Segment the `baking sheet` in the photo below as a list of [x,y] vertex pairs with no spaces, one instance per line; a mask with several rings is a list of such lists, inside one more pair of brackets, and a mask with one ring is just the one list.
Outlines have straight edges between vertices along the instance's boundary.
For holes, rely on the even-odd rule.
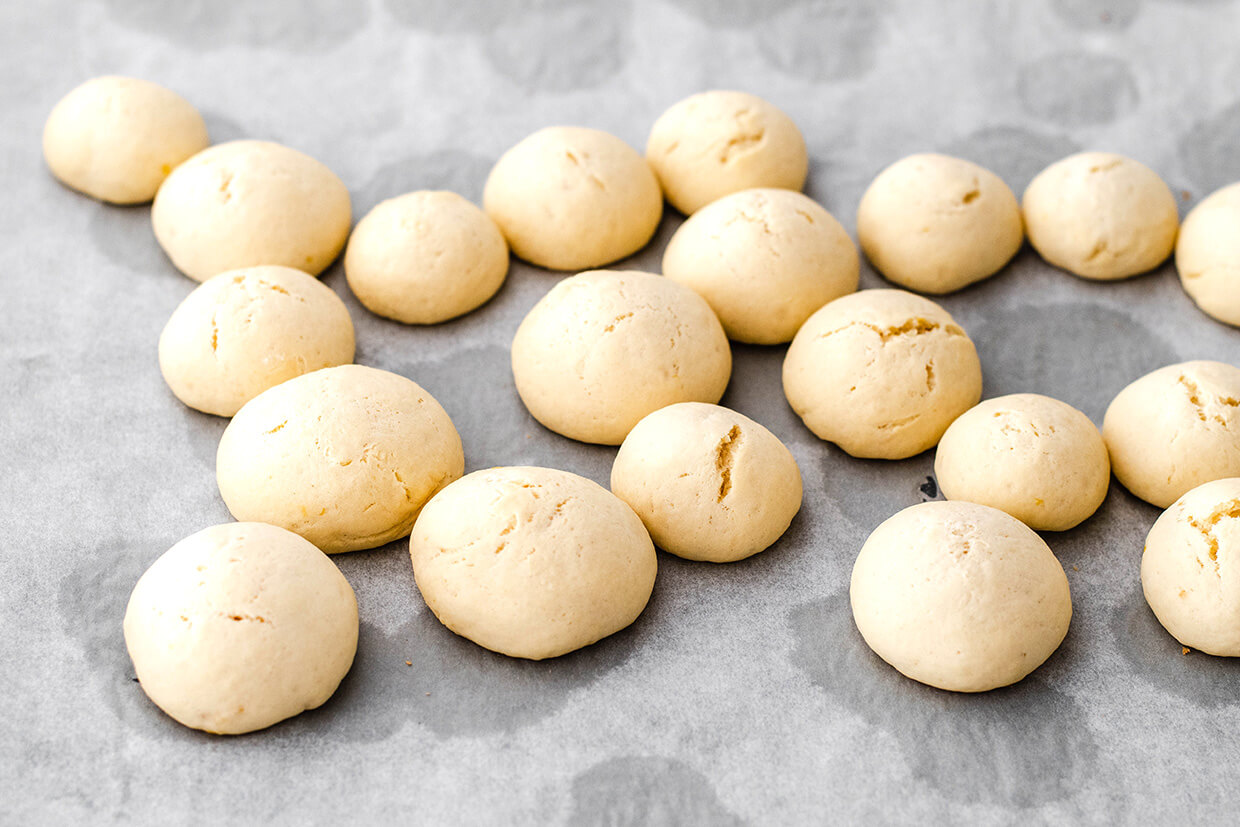
[[[48,110],[66,90],[94,74],[125,73],[164,82],[203,109],[215,141],[245,136],[279,140],[324,160],[351,186],[357,218],[381,199],[420,187],[451,188],[477,201],[490,162],[528,132],[556,122],[605,128],[641,148],[652,120],[676,99],[705,88],[744,88],[778,103],[803,127],[813,161],[808,191],[853,230],[856,201],[877,170],[911,151],[944,150],[993,167],[1019,192],[1041,166],[1081,147],[1122,151],[1158,169],[1189,206],[1215,188],[1240,179],[1240,4],[1141,0],[973,3],[644,0],[489,3],[397,0],[187,4],[56,0],[0,8],[2,226],[7,237],[0,330],[0,498],[3,508],[0,764],[0,823],[238,823],[783,824],[833,821],[1226,822],[1234,818],[1240,664],[1181,651],[1143,604],[1137,572],[1143,537],[1158,513],[1114,485],[1100,513],[1075,531],[1044,535],[1068,570],[1076,612],[1064,647],[1021,685],[977,697],[944,694],[903,679],[869,652],[852,625],[845,592],[852,561],[867,533],[886,516],[927,496],[932,453],[896,463],[854,460],[810,435],[786,406],[779,382],[783,349],[735,345],[735,373],[723,402],[766,424],[791,446],[805,477],[805,506],[786,536],[768,552],[736,565],[693,564],[664,555],[652,604],[632,629],[551,663],[524,663],[488,653],[440,628],[417,596],[403,543],[335,558],[358,592],[363,623],[357,663],[327,706],[252,736],[218,739],[179,727],[142,696],[123,648],[120,623],[129,590],[146,566],[180,537],[229,517],[213,484],[214,449],[225,421],[186,409],[167,391],[156,368],[156,337],[172,310],[194,285],[166,262],[150,233],[148,209],[107,207],[62,188],[42,168],[38,137]],[[1121,284],[1085,283],[1047,266],[1027,249],[1001,275],[942,301],[978,343],[988,397],[1021,390],[1055,395],[1099,420],[1112,395],[1139,374],[1179,359],[1240,360],[1240,334],[1198,313],[1169,267]],[[614,449],[577,444],[543,430],[525,413],[513,389],[506,348],[521,318],[558,277],[518,263],[493,302],[458,322],[413,329],[370,316],[350,295],[338,264],[323,279],[347,301],[357,327],[358,362],[404,373],[428,388],[450,412],[464,439],[468,469],[527,462],[569,469],[606,484]],[[653,245],[623,265],[653,269],[680,216],[667,215]],[[862,287],[884,284],[867,267]]]

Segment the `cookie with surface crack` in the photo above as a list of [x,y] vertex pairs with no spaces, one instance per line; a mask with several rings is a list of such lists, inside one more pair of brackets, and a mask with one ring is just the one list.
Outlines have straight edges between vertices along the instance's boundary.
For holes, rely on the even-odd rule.
[[566,471],[535,467],[499,467],[472,473],[446,487],[424,507],[410,538],[411,561],[417,585],[430,610],[453,632],[501,654],[536,660],[560,656],[595,642],[630,625],[643,611],[652,593],[657,567],[656,552],[643,524],[630,507],[594,482]]
[[180,541],[155,561],[139,580],[130,597],[124,620],[124,638],[143,691],[164,711],[185,726],[221,734],[238,734],[261,729],[326,703],[350,668],[356,651],[360,626],[354,591],[336,566],[309,542],[279,527],[245,522],[212,526]]
[[1115,397],[1106,411],[1102,430],[1116,478],[1135,496],[1164,509],[1191,489],[1206,482],[1240,475],[1240,368],[1214,361],[1189,361],[1160,368],[1132,382]]
[[785,445],[768,428],[737,412],[717,405],[689,402],[667,406],[644,417],[623,441],[611,471],[611,490],[635,510],[660,548],[686,559],[725,562],[740,560],[766,549],[782,535],[802,505],[802,480],[796,461]]
[[813,433],[857,457],[899,459],[913,456],[935,445],[951,422],[981,399],[982,371],[973,342],[945,309],[928,299],[900,290],[866,290],[834,300],[812,315],[797,333],[784,360],[783,385],[789,403]]
[[857,232],[863,250],[874,267],[893,283],[915,291],[934,294],[950,293],[995,274],[1018,252],[1024,237],[1019,204],[1007,184],[992,172],[971,162],[939,154],[917,154],[901,159],[880,172],[864,193],[857,211]]
[[1171,254],[1179,227],[1178,210],[1174,195],[1157,173],[1136,161],[1114,153],[1086,152],[1070,156],[1047,167],[1033,179],[1023,194],[1022,211],[1030,243],[1046,261],[1078,276],[1094,280],[1118,280],[1156,269]]
[[856,290],[859,278],[858,252],[841,224],[827,211],[805,195],[790,190],[758,188],[727,195],[696,212],[675,232],[664,253],[662,267],[664,276],[685,285],[702,295],[719,317],[730,339],[755,344],[780,344],[791,340],[803,322],[827,302]]
[[236,519],[266,522],[298,533],[329,554],[377,547],[408,534],[421,508],[439,489],[461,476],[464,464],[460,438],[447,413],[431,395],[413,381],[393,373],[359,365],[346,365],[307,373],[261,393],[240,409],[223,433],[217,454],[217,482],[225,503]]
[[522,400],[535,419],[554,432],[585,442],[617,445],[645,415],[670,404],[689,401],[716,403],[722,396],[731,374],[731,351],[722,327],[706,301],[690,289],[661,276],[637,271],[591,271],[562,280],[529,311],[513,339],[511,354],[515,385]]
[[289,267],[268,266],[229,271],[213,277],[197,287],[176,309],[165,326],[158,343],[161,374],[178,399],[194,409],[222,416],[232,416],[252,397],[291,378],[318,369],[351,363],[355,352],[354,328],[346,306],[331,289],[310,275]]
[[762,187],[802,190],[808,173],[808,154],[803,136],[793,120],[779,108],[757,96],[738,91],[716,90],[697,93],[674,104],[655,121],[646,145],[646,158],[655,172],[669,203],[687,216],[722,196],[746,189]]
[[504,153],[488,175],[483,196],[484,211],[497,224],[515,255],[537,266],[564,271],[601,267],[637,252],[651,240],[662,216],[662,194],[656,177],[642,156],[621,139],[603,131],[579,127],[553,126],[534,132]]
[[1147,602],[1164,628],[1184,646],[1214,655],[1240,657],[1240,570],[1236,564],[1240,556],[1240,478],[1225,478],[1200,485],[1183,495],[1160,516],[1147,536],[1141,567],[1142,586]]

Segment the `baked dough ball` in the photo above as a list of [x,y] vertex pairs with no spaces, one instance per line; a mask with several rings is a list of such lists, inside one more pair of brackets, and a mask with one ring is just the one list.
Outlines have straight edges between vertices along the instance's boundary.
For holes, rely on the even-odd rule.
[[635,271],[592,271],[562,280],[533,307],[518,328],[510,350],[516,389],[529,412],[548,429],[583,442],[618,445],[642,417],[669,404],[687,401],[716,402],[721,398],[731,375],[731,352],[723,329],[707,303],[691,290],[661,276]]
[[178,269],[198,281],[228,270],[261,265],[284,265],[317,275],[333,261],[345,244],[351,222],[351,202],[346,186],[330,169],[307,155],[273,142],[242,140],[220,144],[198,153],[173,171],[159,189],[152,208],[153,231],[160,245]]
[[350,288],[365,307],[378,315],[408,324],[434,324],[468,313],[485,303],[498,291],[507,274],[509,264],[508,247],[495,223],[480,209],[456,193],[440,191],[416,191],[382,202],[363,218],[353,230],[345,253],[344,266]]
[[1102,431],[1116,478],[1134,495],[1160,508],[1166,508],[1190,489],[1209,481],[1240,475],[1240,369],[1227,364],[1209,361],[1191,361],[1160,368],[1132,382],[1115,397],[1106,412]]
[[783,534],[802,505],[802,480],[791,451],[767,428],[737,412],[716,405],[690,402],[671,405],[649,414],[637,424],[622,443],[611,471],[611,491],[635,510],[658,546],[685,559],[719,562],[737,561],[765,550]]
[[157,559],[138,581],[129,600],[123,624],[126,645],[143,691],[158,707],[185,726],[220,734],[238,734],[259,730],[326,703],[352,665],[358,641],[358,611],[353,589],[334,564],[309,542],[281,528],[260,523],[233,523],[209,527],[180,541]]
[[1015,394],[987,400],[965,412],[948,427],[937,447],[934,468],[940,489],[949,500],[965,500],[998,508],[1037,530],[1060,531],[1070,529],[1092,515],[1106,498],[1111,473],[1106,446],[1097,427],[1079,410],[1059,400],[1036,394]]
[[850,592],[854,620],[865,641],[876,654],[907,677],[941,689],[962,692],[981,692],[1016,683],[1038,667],[1057,649],[1067,633],[1072,613],[1069,585],[1063,569],[1045,542],[1030,528],[1002,511],[973,502],[926,502],[902,510],[877,527],[865,543],[853,567]]
[[217,453],[217,481],[225,504],[237,520],[257,520],[284,527],[305,537],[328,554],[377,547],[408,534],[421,508],[432,495],[464,472],[461,440],[446,412],[422,387],[400,375],[355,364],[318,370],[290,380],[261,393],[240,409],[223,433]]
[[52,174],[67,186],[102,201],[123,204],[149,202],[172,169],[209,145],[207,128],[200,114],[190,103],[172,91],[150,81],[118,76],[107,76],[90,79],[67,94],[53,109],[43,131],[43,154]]
[[783,387],[789,403],[810,430],[856,457],[899,459],[915,455],[935,445],[950,423],[980,400],[982,382],[981,367],[972,341],[943,308],[928,299],[900,290],[864,290],[833,301],[815,313],[800,329],[788,350],[783,367]]
[[1163,180],[1151,169],[1133,160],[1111,153],[1088,152],[1072,155],[1047,167],[1032,180],[1023,196],[1023,214],[1030,243],[1047,262],[1084,278],[1098,280],[1122,279],[1152,270],[1166,260],[1174,246],[1178,225],[1178,212],[1175,198]]
[[557,126],[538,130],[504,153],[490,172],[484,190],[484,209],[502,231],[514,254],[532,264],[554,270],[576,270],[602,266],[635,253],[650,241],[662,216],[662,195],[656,177],[642,157],[620,138],[589,128]]
[[212,277],[196,288],[176,309],[163,330],[159,342],[159,367],[172,392],[185,404],[203,412],[229,417],[254,396],[291,378],[322,368],[351,363],[355,352],[354,330],[348,311],[338,296],[320,281],[298,270],[277,265],[236,270]]
[[949,293],[993,275],[1007,264],[1024,242],[1020,207],[1012,191],[998,176],[975,163],[939,154],[917,154],[905,158],[884,169],[873,181],[861,199],[857,216],[857,231],[861,246],[870,262],[887,279],[911,290],[934,294]]
[[658,564],[654,547],[640,520],[628,506],[593,481],[564,471],[534,467],[502,467],[475,472],[448,486],[425,507],[411,535],[410,548],[416,583],[429,608],[448,629],[494,652],[535,660],[556,657],[591,644],[630,625],[642,613],[652,592]]
[[1176,246],[1176,264],[1184,289],[1203,311],[1214,318],[1234,326],[1240,326],[1240,182],[1216,191],[1191,210],[1181,226]]
[[1187,492],[1158,518],[1147,537],[1141,564],[1141,579],[1146,600],[1161,624],[1182,645],[1213,655],[1233,657],[1240,656],[1240,572],[1234,565],[1240,554],[1240,478],[1227,478],[1206,483]]
[[646,158],[657,175],[668,201],[686,216],[724,195],[747,189],[760,187],[802,190],[808,173],[808,154],[802,134],[792,119],[772,104],[754,95],[736,91],[713,90],[695,94],[673,105],[660,116],[652,128],[646,147]]
[[725,196],[693,214],[675,233],[664,252],[662,274],[702,295],[718,316],[729,339],[756,344],[777,344],[790,341],[804,321],[827,302],[858,289],[859,261],[856,249],[841,224],[818,204],[797,191],[775,189],[751,189]]

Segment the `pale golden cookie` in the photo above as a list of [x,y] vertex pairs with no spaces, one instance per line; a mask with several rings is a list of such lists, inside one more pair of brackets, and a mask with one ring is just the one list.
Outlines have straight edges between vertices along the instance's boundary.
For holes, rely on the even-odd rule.
[[446,412],[428,392],[404,376],[360,365],[345,365],[302,375],[263,392],[244,405],[224,431],[217,453],[217,480],[222,498],[235,518],[276,524],[302,535],[329,554],[377,547],[407,535],[423,505],[441,488],[462,475],[464,462],[460,438]]
[[124,618],[124,639],[142,690],[165,712],[185,726],[220,734],[238,734],[259,730],[327,702],[351,666],[358,642],[358,612],[353,590],[338,569],[319,549],[295,534],[268,524],[243,522],[212,526],[177,543],[152,564],[133,589]]
[[866,541],[853,567],[850,596],[854,619],[864,639],[875,653],[909,678],[943,689],[961,692],[980,692],[1016,683],[1042,664],[1058,647],[1067,633],[1072,613],[1069,585],[1062,567],[1047,545],[1032,529],[1002,511],[972,502],[926,502],[904,509],[881,524]]
[[628,506],[591,480],[563,471],[533,467],[502,467],[475,472],[447,486],[426,505],[416,523],[409,544],[416,584],[430,609],[451,630],[494,652],[535,660],[556,657],[591,644],[630,625],[641,614],[652,592],[657,568],[656,552],[642,523]]

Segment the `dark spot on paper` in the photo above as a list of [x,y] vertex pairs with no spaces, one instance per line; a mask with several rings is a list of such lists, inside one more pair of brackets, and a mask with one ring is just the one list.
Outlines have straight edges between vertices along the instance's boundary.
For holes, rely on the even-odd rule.
[[1025,66],[1020,70],[1018,82],[1019,97],[1025,110],[1033,116],[1071,127],[1108,123],[1130,112],[1136,105],[1139,97],[1135,81],[1128,63],[1114,58],[1090,53],[1062,53],[1049,55]]
[[[952,693],[934,689],[902,676],[870,650],[854,626],[846,590],[795,608],[788,616],[794,639],[793,663],[830,697],[897,741],[911,773],[943,796],[955,801],[1027,808],[1071,798],[1083,788],[1115,776],[1117,768],[1095,742],[1082,709],[1074,699],[1040,681],[1036,673],[1014,686],[978,694]],[[1072,632],[1052,661],[1072,658]]]
[[949,144],[942,150],[947,154],[969,160],[990,170],[1003,178],[1019,199],[1024,189],[1036,174],[1052,163],[1078,151],[1080,147],[1065,136],[1043,134],[1012,126],[986,127]]
[[366,26],[370,13],[369,4],[346,0],[314,0],[301,4],[296,13],[290,14],[288,8],[279,3],[249,2],[168,3],[161,0],[103,0],[108,14],[118,24],[156,35],[201,52],[237,45],[267,48],[290,52],[306,52],[327,49],[337,45]]
[[[607,488],[616,447],[575,442],[546,429],[529,414],[518,396],[513,378],[510,352],[499,345],[458,351],[434,362],[415,363],[396,369],[430,391],[450,415],[465,445],[466,471],[502,465],[533,465],[560,468],[590,478]],[[485,406],[477,404],[480,399],[488,400]]]
[[[1101,305],[1069,304],[1044,306],[1023,306],[989,311],[969,330],[983,366],[986,397],[1025,392],[1044,394],[1077,407],[1099,425],[1110,401],[1122,388],[1149,371],[1178,361],[1177,351],[1134,318]],[[1139,292],[1153,288],[1134,282],[1106,287]],[[1079,346],[1084,340],[1091,343],[1087,349]]]
[[925,500],[934,500],[939,498],[939,489],[936,481],[933,476],[927,476],[923,484],[919,488]]
[[857,78],[867,74],[875,65],[877,46],[881,36],[887,7],[886,3],[863,0],[825,0],[821,2],[793,6],[779,13],[767,13],[756,31],[760,52],[770,65],[786,73],[814,81],[833,81]]
[[659,757],[625,756],[603,761],[575,777],[571,785],[572,807],[567,823],[576,827],[676,827],[680,825],[711,825],[715,827],[739,827],[745,823],[724,806],[709,779],[680,761]]
[[1236,102],[1209,117],[1194,124],[1180,142],[1179,151],[1186,172],[1203,196],[1240,179],[1240,102]]
[[551,0],[516,4],[519,8],[511,10],[508,22],[488,35],[482,49],[483,55],[497,74],[527,91],[547,93],[563,93],[597,86],[619,73],[631,51],[632,6],[628,0],[596,4]]
[[1210,656],[1196,651],[1191,658],[1185,658],[1183,646],[1164,629],[1150,608],[1139,584],[1116,607],[1111,624],[1117,648],[1131,667],[1131,673],[1138,679],[1194,705],[1216,707],[1240,704],[1240,659]]
[[383,165],[353,196],[355,214],[361,217],[382,201],[419,190],[445,190],[454,192],[480,206],[484,187],[492,162],[478,155],[454,149],[450,149],[407,158]]
[[162,543],[157,539],[146,538],[138,545],[132,540],[119,539],[78,550],[79,562],[64,576],[59,585],[57,603],[65,632],[76,642],[88,665],[84,673],[99,689],[105,707],[127,725],[150,731],[173,732],[186,729],[162,713],[141,690],[125,645],[122,626],[129,597],[140,576],[175,540]]
[[[644,634],[645,614],[632,626],[583,649],[558,658],[538,662],[496,654],[446,629],[421,602],[409,562],[407,540],[402,539],[375,551],[333,557],[357,591],[362,618],[357,659],[334,697],[323,707],[281,726],[279,735],[293,740],[319,740],[326,731],[333,738],[355,741],[383,740],[410,721],[424,726],[442,737],[510,732],[540,721],[562,707],[573,693],[586,689],[607,672],[626,662]],[[392,605],[399,599],[404,607],[418,606],[415,614],[389,634],[367,618],[370,606]]]

